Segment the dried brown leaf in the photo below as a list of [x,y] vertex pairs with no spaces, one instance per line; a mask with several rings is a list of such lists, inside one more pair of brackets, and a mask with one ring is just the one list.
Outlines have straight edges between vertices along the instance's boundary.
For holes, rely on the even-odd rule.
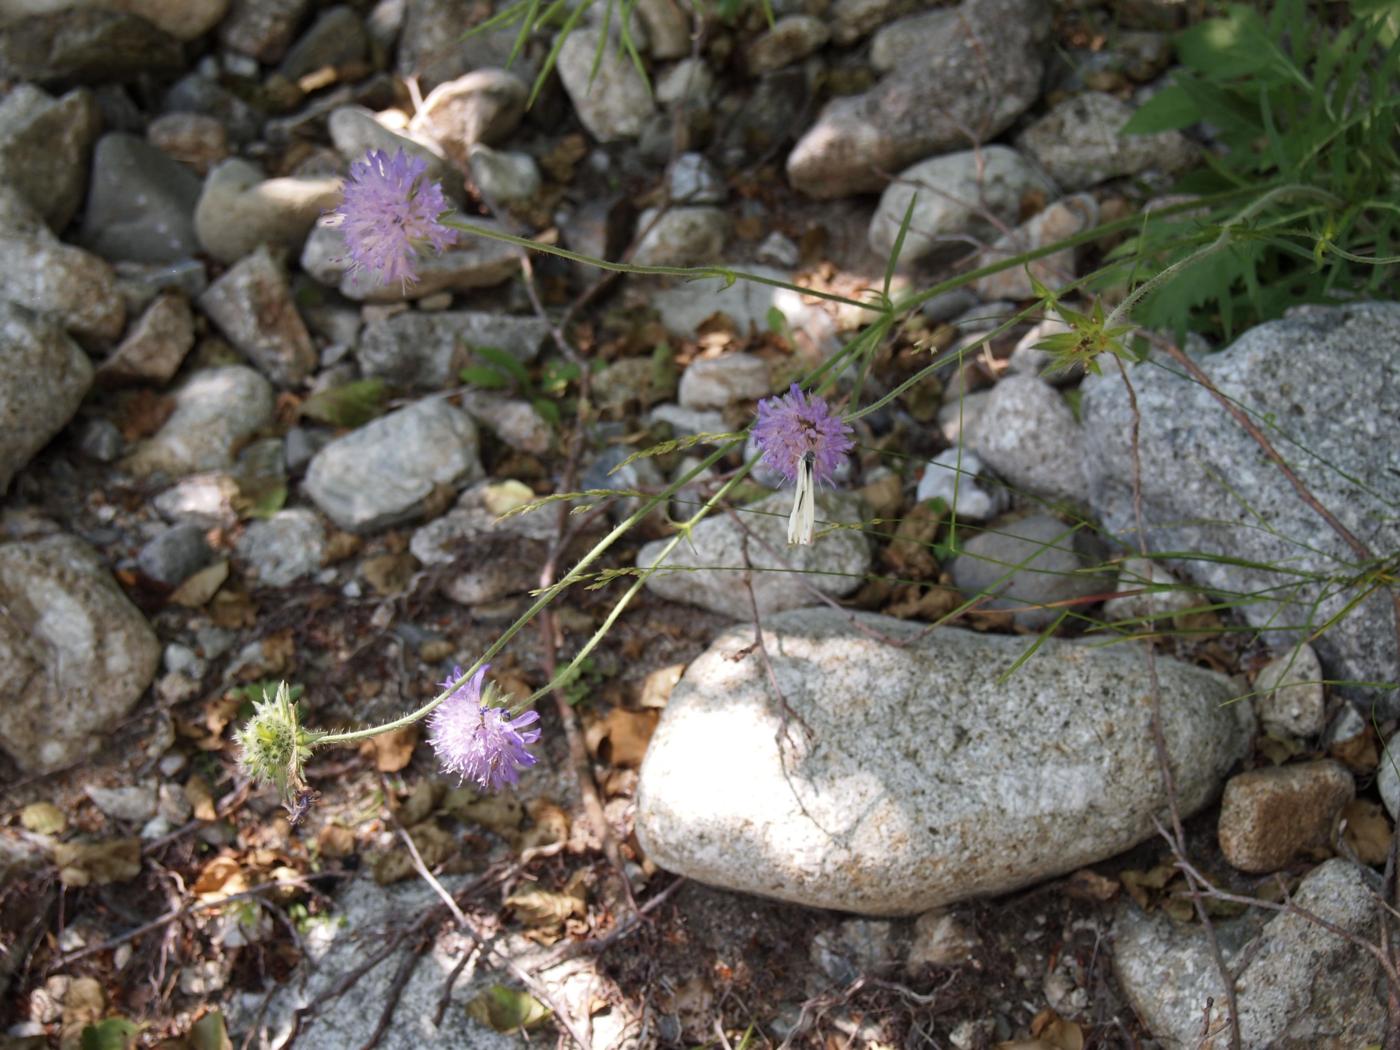
[[1381,805],[1373,801],[1365,799],[1355,799],[1348,803],[1343,812],[1344,827],[1343,834],[1344,840],[1362,862],[1369,865],[1381,865],[1387,862],[1392,835],[1392,827]]

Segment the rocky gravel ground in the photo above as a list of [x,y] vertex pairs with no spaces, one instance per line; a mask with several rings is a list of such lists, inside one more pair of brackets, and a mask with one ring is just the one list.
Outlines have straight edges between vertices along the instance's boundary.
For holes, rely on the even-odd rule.
[[[1372,552],[1399,547],[1400,303],[1299,306],[1223,345],[1186,339],[1194,381],[1159,348],[1122,374],[1046,370],[1057,317],[1014,319],[1041,285],[1068,290],[1118,243],[1112,236],[989,275],[897,319],[862,367],[838,378],[832,403],[853,411],[894,390],[945,350],[969,350],[854,423],[856,448],[818,497],[816,544],[787,547],[784,479],[761,465],[674,549],[675,528],[742,466],[735,450],[650,514],[492,662],[493,681],[524,698],[586,644],[640,568],[658,568],[574,678],[542,704],[541,760],[512,793],[484,796],[442,774],[416,726],[313,758],[297,813],[239,774],[232,733],[270,684],[292,683],[309,725],[327,729],[387,720],[430,699],[647,494],[662,491],[865,328],[907,215],[893,291],[906,292],[1143,210],[1215,145],[1208,127],[1131,137],[1117,131],[1165,83],[1184,6],[1159,0],[776,0],[772,7],[638,0],[626,14],[594,4],[552,55],[555,26],[518,36],[475,0],[10,0],[0,5],[0,1033],[0,1047],[509,1047],[528,1037],[596,1047],[1227,1047],[1230,971],[1242,1046],[1349,1050],[1381,1042],[1388,988],[1373,952],[1399,794],[1396,622],[1384,585],[1318,508]],[[624,276],[480,236],[421,257],[416,283],[382,285],[349,265],[343,231],[326,222],[349,166],[373,148],[422,158],[459,218],[575,253],[660,267],[732,266],[761,281]],[[1296,485],[1214,395],[1265,423]]]

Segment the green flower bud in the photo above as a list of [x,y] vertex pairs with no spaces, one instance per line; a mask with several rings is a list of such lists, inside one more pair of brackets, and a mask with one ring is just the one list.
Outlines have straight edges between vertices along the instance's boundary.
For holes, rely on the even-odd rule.
[[274,784],[285,802],[289,802],[304,790],[303,767],[320,735],[300,726],[297,705],[292,702],[287,682],[280,682],[275,695],[270,697],[265,692],[262,701],[255,701],[255,715],[235,733],[240,749],[240,766],[245,775],[256,782]]

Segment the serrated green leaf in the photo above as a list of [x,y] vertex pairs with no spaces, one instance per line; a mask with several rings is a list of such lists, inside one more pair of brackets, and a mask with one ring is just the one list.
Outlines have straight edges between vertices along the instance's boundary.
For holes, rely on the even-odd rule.
[[388,386],[380,379],[364,379],[350,382],[312,395],[300,407],[300,415],[334,426],[352,428],[360,426],[383,413],[388,397]]
[[134,1046],[143,1026],[121,1017],[113,1017],[85,1027],[81,1032],[80,1041],[81,1050],[128,1050]]
[[552,1016],[552,1011],[528,993],[498,984],[486,989],[467,1004],[466,1009],[469,1016],[501,1033],[511,1033],[530,1029],[539,1025]]

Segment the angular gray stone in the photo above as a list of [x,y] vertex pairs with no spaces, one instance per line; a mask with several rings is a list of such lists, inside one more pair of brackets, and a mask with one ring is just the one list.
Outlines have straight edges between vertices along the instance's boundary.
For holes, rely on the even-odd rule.
[[1136,174],[1152,167],[1170,175],[1187,167],[1197,158],[1198,149],[1177,130],[1148,135],[1121,136],[1118,132],[1132,115],[1133,107],[1103,92],[1088,92],[1063,101],[1019,135],[1017,146],[1035,158],[1064,189],[1082,190],[1111,178]]
[[439,399],[428,399],[408,406],[366,424],[320,450],[309,464],[304,482],[305,492],[338,526],[349,531],[366,532],[413,519],[423,514],[424,502],[439,485],[456,485],[482,477],[476,426],[468,415]]
[[[1001,236],[980,254],[976,266],[991,265],[1069,238],[1097,225],[1099,220],[1099,206],[1090,194],[1076,194],[1051,204],[1014,229]],[[1079,276],[1075,248],[1065,248],[1022,265],[1018,265],[981,278],[973,283],[973,291],[984,300],[1010,299],[1021,300],[1036,297],[1032,278],[1055,291],[1063,290]]]
[[276,63],[286,51],[294,36],[299,23],[311,4],[311,0],[232,0],[231,8],[219,27],[219,39],[226,48],[266,63]]
[[345,5],[338,5],[323,11],[288,51],[278,67],[283,76],[294,81],[327,66],[339,66],[365,59],[369,52],[370,42],[363,21],[354,9]]
[[99,129],[100,117],[93,97],[86,89],[76,89],[55,100],[33,85],[20,83],[0,100],[0,183],[7,183],[22,195],[54,231],[61,231],[74,216],[85,194],[88,171],[88,155]]
[[318,359],[305,326],[296,308],[284,272],[272,258],[266,246],[262,246],[235,265],[209,287],[199,298],[200,309],[219,326],[231,343],[273,381],[283,386],[298,383],[316,368]]
[[124,469],[141,477],[159,471],[174,477],[232,467],[237,451],[250,437],[273,420],[273,389],[266,379],[253,369],[238,365],[198,371],[174,393],[175,411],[155,435],[141,444],[123,462]]
[[496,435],[507,446],[539,456],[548,451],[554,443],[554,430],[530,401],[502,397],[499,391],[466,391],[461,396],[462,407],[473,419]]
[[[497,285],[507,281],[519,271],[521,250],[511,245],[480,236],[462,235],[453,247],[439,254],[427,250],[414,260],[419,281],[405,288],[399,284],[382,285],[371,275],[360,271],[350,272],[344,236],[339,228],[317,224],[307,238],[301,257],[301,267],[323,284],[336,288],[347,298],[355,301],[388,302],[420,299],[441,291],[465,291]],[[488,219],[472,219],[473,224],[483,228],[505,230],[500,224]]]
[[1254,683],[1256,694],[1253,701],[1256,714],[1264,729],[1293,737],[1311,737],[1319,735],[1324,728],[1326,700],[1322,669],[1315,651],[1308,644],[1301,644],[1277,655],[1259,670]]
[[381,378],[398,385],[420,389],[438,389],[458,383],[459,370],[476,360],[472,352],[477,346],[498,349],[524,363],[534,361],[550,332],[547,322],[534,317],[521,317],[477,311],[452,311],[430,312],[409,311],[373,320],[364,328],[356,353],[362,371],[367,377]]
[[1097,560],[1083,530],[1042,513],[1015,520],[999,519],[968,540],[948,568],[954,585],[967,597],[992,594],[977,607],[992,610],[1014,609],[1013,617],[1018,626],[1035,631],[1050,626],[1063,609],[1053,604],[1105,591],[1107,582],[1097,568]]
[[[1387,743],[1381,758],[1378,770],[1376,784],[1386,809],[1393,820],[1400,820],[1400,762],[1400,733],[1395,733]],[[1361,729],[1364,733],[1364,722]],[[1348,707],[1348,711],[1355,710]]]
[[[1370,953],[1315,923],[1296,915],[1255,912],[1240,920],[1216,925],[1227,966],[1238,974],[1236,985],[1242,1046],[1284,1050],[1349,1050],[1380,1042],[1385,1025],[1385,979]],[[1114,971],[1130,1003],[1165,1050],[1197,1050],[1207,998],[1213,999],[1212,1027],[1228,1021],[1219,974],[1203,931],[1196,925],[1179,925],[1161,913],[1147,914],[1125,902],[1115,924]],[[1306,877],[1291,898],[1301,908],[1364,939],[1373,939],[1377,914],[1372,873],[1342,858],[1326,861]]]
[[489,201],[505,203],[530,200],[540,191],[542,179],[537,163],[529,153],[495,150],[481,143],[477,143],[470,147],[469,161],[472,177],[482,195]]
[[74,416],[92,380],[93,369],[85,353],[56,323],[0,298],[0,373],[0,494],[4,494],[13,476]]
[[175,290],[160,294],[132,326],[123,340],[98,369],[98,379],[105,384],[150,382],[162,386],[172,379],[194,342],[193,316],[186,297]]
[[449,598],[465,605],[491,601],[538,586],[539,568],[555,530],[548,514],[536,512],[502,518],[487,505],[492,485],[483,482],[464,492],[451,512],[415,531],[409,549],[425,566],[453,566],[454,572],[442,580],[441,589]]
[[268,518],[249,522],[237,545],[237,553],[248,565],[258,583],[267,587],[284,587],[319,570],[325,554],[325,530],[315,513],[303,507],[279,511]]
[[1083,437],[1067,402],[1055,388],[1035,377],[1007,374],[992,388],[985,404],[966,429],[965,443],[1014,488],[1036,495],[1082,502],[1088,493],[1083,464]]
[[1053,194],[1055,184],[1017,151],[997,144],[976,150],[959,151],[921,161],[906,169],[885,188],[869,229],[869,245],[876,254],[886,258],[892,251],[909,204],[917,197],[901,253],[901,264],[908,265],[934,255],[965,254],[975,242],[989,239],[997,232],[992,220],[1005,224],[1015,223],[1027,193]]
[[734,353],[715,358],[702,358],[695,361],[684,371],[679,384],[678,400],[683,407],[695,409],[722,408],[743,400],[756,400],[772,393],[769,363],[757,354]]
[[1007,494],[1003,486],[979,477],[984,469],[981,460],[972,452],[955,446],[939,453],[926,466],[918,484],[916,499],[920,502],[938,498],[960,520],[976,522],[985,521],[1006,508]]
[[[505,67],[510,59],[519,28],[511,25],[467,35],[469,13],[461,0],[407,0],[407,10],[398,40],[396,69],[401,76],[418,76],[424,90],[429,91],[442,83],[484,67]],[[512,72],[528,83],[533,81],[538,71],[538,61],[528,48],[511,63]]]
[[[1203,387],[1154,362],[1128,369],[1139,403],[1142,494],[1149,550],[1200,553],[1204,558],[1180,557],[1171,566],[1202,589],[1231,601],[1245,598],[1237,612],[1248,624],[1269,630],[1270,644],[1282,648],[1338,614],[1357,595],[1356,589],[1322,584],[1318,576],[1352,579],[1358,571],[1356,555],[1304,501],[1254,441]],[[1400,479],[1395,420],[1400,414],[1400,303],[1360,303],[1336,308],[1308,307],[1247,331],[1228,348],[1197,362],[1212,384],[1256,418],[1272,422],[1271,442],[1313,495],[1378,556],[1400,548]],[[1106,368],[1104,375],[1085,378],[1081,403],[1091,504],[1108,531],[1137,547],[1133,499],[1132,410],[1117,371]],[[1400,679],[1392,611],[1385,596],[1375,593],[1312,641],[1328,680],[1389,683]],[[1400,697],[1392,690],[1338,684],[1333,690],[1368,705],[1375,699],[1383,718],[1400,710]]]
[[212,560],[213,554],[205,535],[205,530],[196,524],[186,523],[171,526],[143,545],[137,556],[137,565],[144,575],[157,582],[170,587],[177,586]]
[[177,112],[164,114],[152,120],[147,127],[146,137],[150,144],[201,175],[205,175],[216,165],[228,157],[230,148],[227,129],[216,118],[202,114]]
[[194,255],[200,250],[192,219],[202,186],[195,173],[138,137],[121,132],[110,132],[99,139],[93,155],[93,166],[79,242],[107,259],[154,263],[171,263]]
[[[770,311],[776,308],[782,315],[792,334],[800,341],[805,340],[825,354],[836,341],[834,326],[825,310],[804,303],[800,292],[747,281],[737,281],[726,288],[721,280],[692,280],[648,292],[648,300],[669,332],[683,338],[693,338],[701,324],[717,313],[725,314],[742,334],[752,329],[761,332],[768,330]],[[749,266],[747,272],[779,281],[790,281],[790,273],[762,266]]]
[[[662,568],[646,579],[647,588],[668,600],[697,605],[736,619],[750,619],[753,608],[744,580],[746,552],[755,603],[761,616],[811,603],[814,590],[838,598],[858,589],[872,561],[866,536],[854,529],[827,530],[829,523],[852,524],[860,520],[856,501],[850,496],[823,490],[817,497],[817,535],[813,545],[788,547],[786,540],[788,518],[792,505],[792,491],[779,491],[736,512],[753,535],[749,540],[729,515],[707,516],[667,557]],[[655,566],[669,540],[656,540],[645,545],[636,557],[639,569]]]
[[688,55],[691,50],[691,18],[674,0],[637,0],[635,10],[644,27],[648,42],[647,53],[656,60],[678,59]]
[[830,9],[832,24],[832,38],[838,45],[847,46],[888,21],[908,13],[915,5],[909,0],[835,0]]
[[[1131,624],[1139,621],[1156,622],[1190,610],[1203,610],[1210,604],[1204,596],[1190,589],[1151,559],[1129,557],[1120,562],[1116,591],[1120,595],[1107,600],[1103,606],[1102,619],[1109,623]],[[1261,710],[1256,702],[1256,715]]]
[[654,111],[653,101],[647,85],[615,40],[610,39],[595,70],[595,56],[601,40],[601,30],[591,27],[582,27],[571,32],[560,49],[557,62],[558,73],[581,121],[594,138],[603,143],[636,138]]
[[[1028,639],[945,628],[934,630],[888,617],[823,608],[793,610],[763,619],[765,657],[755,650],[752,625],[735,626],[690,665],[673,691],[642,765],[637,798],[636,832],[647,856],[663,868],[712,884],[807,905],[875,915],[910,915],[967,897],[1004,892],[1107,858],[1156,835],[1153,822],[1166,803],[1154,756],[1146,696],[1151,687],[1144,653],[1131,647],[1098,648],[1050,638],[1019,668]],[[1215,795],[1226,772],[1247,750],[1250,732],[1247,706],[1224,704],[1234,693],[1227,678],[1166,658],[1158,658],[1163,724],[1183,812],[1196,812]],[[783,694],[774,696],[768,666]]]
[[[933,29],[921,23],[907,28],[916,51],[866,93],[833,99],[787,157],[787,170],[792,187],[813,197],[829,198],[882,189],[886,178],[879,173],[897,171],[924,156],[970,146],[968,129],[982,141],[991,140],[1038,97],[1043,67],[1043,49],[1049,33],[1049,5],[1040,0],[966,0],[954,10],[951,24]],[[897,34],[906,21],[894,23],[884,31]]]
[[697,266],[719,262],[730,226],[728,214],[721,208],[702,206],[671,207],[662,213],[652,208],[643,212],[638,221],[638,230],[645,230],[634,251],[633,261],[640,265],[671,266]]
[[113,340],[121,334],[126,311],[111,266],[93,254],[59,241],[40,216],[14,189],[0,184],[0,297],[39,313],[49,315],[78,337],[99,341]]
[[703,59],[684,58],[656,77],[654,88],[656,100],[667,107],[684,101],[691,105],[702,104],[708,99],[714,87],[714,76]]
[[362,106],[341,106],[330,113],[327,126],[335,148],[349,164],[360,162],[370,150],[380,150],[390,154],[402,150],[414,159],[422,160],[426,164],[425,177],[441,183],[446,194],[453,200],[461,200],[462,186],[460,174],[451,167],[441,149],[423,136],[391,128],[382,123],[373,112]]
[[462,166],[467,165],[472,146],[476,144],[497,145],[506,140],[517,128],[524,114],[529,88],[515,73],[502,69],[478,69],[436,87],[424,100],[411,125],[413,132],[437,143],[444,153]]
[[209,255],[226,264],[233,264],[263,244],[297,253],[319,216],[339,205],[341,197],[341,180],[335,177],[292,176],[267,179],[257,166],[235,157],[220,164],[207,175],[194,215],[195,231],[201,246]]
[[123,12],[90,7],[25,16],[0,28],[0,79],[30,81],[41,83],[68,82],[90,83],[132,80],[146,74],[160,75],[177,72],[183,63],[179,42],[142,17]]
[[250,142],[260,136],[265,116],[261,111],[215,81],[197,73],[190,73],[175,83],[166,94],[162,103],[162,112],[201,114],[218,120],[225,128],[231,141],[238,143]]
[[121,720],[150,684],[159,663],[160,647],[154,632],[118,587],[98,555],[82,541],[63,533],[0,545],[0,605],[7,613],[0,620],[0,744],[22,770],[36,774],[56,770],[91,755],[103,742],[103,735]]

